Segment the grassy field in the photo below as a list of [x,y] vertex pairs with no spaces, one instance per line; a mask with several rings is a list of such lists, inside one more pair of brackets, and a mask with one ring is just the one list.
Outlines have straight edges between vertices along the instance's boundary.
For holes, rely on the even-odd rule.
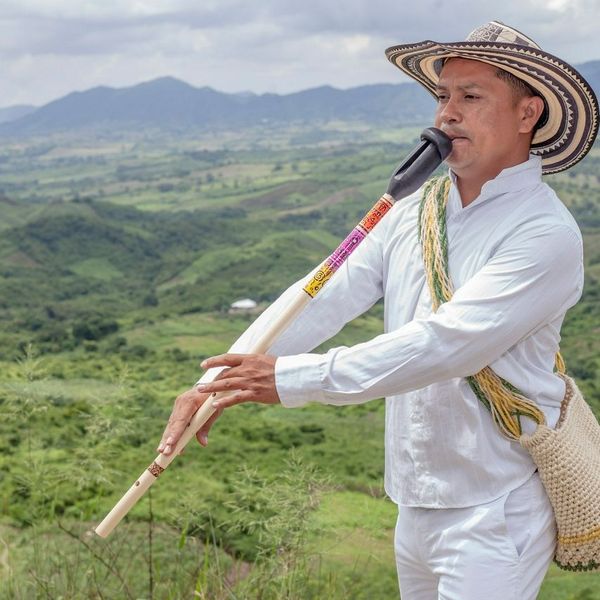
[[[324,259],[384,190],[390,173],[416,140],[419,129],[384,130],[332,122],[312,131],[296,127],[172,138],[148,132],[117,141],[62,137],[25,142],[0,150],[0,406],[0,598],[36,598],[385,599],[398,597],[392,542],[397,510],[383,492],[383,402],[340,408],[312,405],[300,411],[247,405],[227,412],[213,429],[208,449],[188,448],[106,543],[88,533],[152,459],[174,397],[198,379],[200,359],[226,350],[255,316],[228,313],[232,301],[251,296],[264,307],[292,282]],[[583,300],[566,317],[562,347],[568,364],[595,410],[600,414],[600,178],[600,152],[596,147],[587,160],[568,173],[549,178],[584,230],[587,273]],[[552,567],[539,594],[542,600],[600,600],[598,575],[566,573]],[[382,307],[378,304],[339,333],[326,347],[368,339],[382,331]]]

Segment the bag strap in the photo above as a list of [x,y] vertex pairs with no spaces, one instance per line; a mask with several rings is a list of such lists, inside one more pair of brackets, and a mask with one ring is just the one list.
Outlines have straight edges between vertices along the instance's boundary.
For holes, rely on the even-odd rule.
[[[430,290],[434,312],[444,303],[450,300],[454,292],[448,269],[448,244],[446,226],[446,208],[451,182],[447,175],[430,180],[425,184],[419,210],[419,238],[421,245],[427,281]],[[475,395],[491,413],[493,419],[502,434],[512,440],[518,441],[522,433],[520,417],[525,416],[531,418],[538,424],[545,424],[545,416],[538,406],[507,381],[500,377],[488,366],[472,376],[466,378]],[[559,358],[563,369],[565,363],[557,354],[557,367]]]

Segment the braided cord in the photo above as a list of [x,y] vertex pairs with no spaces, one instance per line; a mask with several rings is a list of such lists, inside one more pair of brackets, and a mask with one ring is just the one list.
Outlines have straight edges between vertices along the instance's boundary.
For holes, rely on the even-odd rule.
[[[419,237],[421,244],[427,282],[431,293],[434,313],[444,303],[449,301],[453,294],[453,287],[449,276],[448,261],[448,244],[446,226],[446,205],[451,183],[448,175],[428,180],[425,186],[419,209]],[[522,433],[520,421],[521,416],[529,417],[539,424],[545,423],[545,416],[535,403],[528,399],[517,389],[498,375],[489,367],[486,367],[474,375],[467,377],[467,381],[475,395],[491,413],[493,419],[503,435],[512,440],[518,440]],[[558,353],[556,363],[558,372],[564,372],[564,362]]]

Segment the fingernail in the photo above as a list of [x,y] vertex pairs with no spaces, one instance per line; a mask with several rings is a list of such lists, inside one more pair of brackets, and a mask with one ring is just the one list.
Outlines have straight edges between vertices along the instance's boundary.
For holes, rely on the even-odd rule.
[[208,439],[206,434],[202,434],[200,437],[200,442],[201,440],[202,445],[207,446],[208,444]]
[[217,409],[220,408],[221,405],[220,404],[218,401],[214,401],[212,404],[212,407]]
[[158,447],[157,450],[157,451],[162,452],[162,451],[164,448],[164,443],[161,442]]
[[171,445],[169,444],[167,444],[164,449],[164,453],[166,454],[170,454],[171,450]]
[[207,387],[207,385],[205,384],[197,384],[196,387],[197,389],[202,390],[206,389]]
[[207,361],[205,360],[203,360],[200,364],[201,368],[206,368]]
[[173,443],[173,437],[171,436],[167,438],[166,443],[168,445],[172,445]]

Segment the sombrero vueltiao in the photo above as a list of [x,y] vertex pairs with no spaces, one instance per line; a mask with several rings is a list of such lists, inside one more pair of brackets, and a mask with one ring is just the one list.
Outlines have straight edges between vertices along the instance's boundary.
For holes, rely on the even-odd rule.
[[497,21],[493,21],[474,30],[464,42],[442,43],[429,40],[418,43],[393,46],[386,50],[386,57],[401,70],[420,83],[435,96],[438,77],[444,59],[452,57],[471,59],[491,64],[511,73],[531,86],[543,99],[546,105],[547,119],[535,134],[532,141],[531,152],[542,157],[542,170],[544,174],[554,173],[570,168],[585,156],[591,147],[598,131],[598,101],[591,87],[576,69],[558,58],[544,51],[529,38],[520,32]]

